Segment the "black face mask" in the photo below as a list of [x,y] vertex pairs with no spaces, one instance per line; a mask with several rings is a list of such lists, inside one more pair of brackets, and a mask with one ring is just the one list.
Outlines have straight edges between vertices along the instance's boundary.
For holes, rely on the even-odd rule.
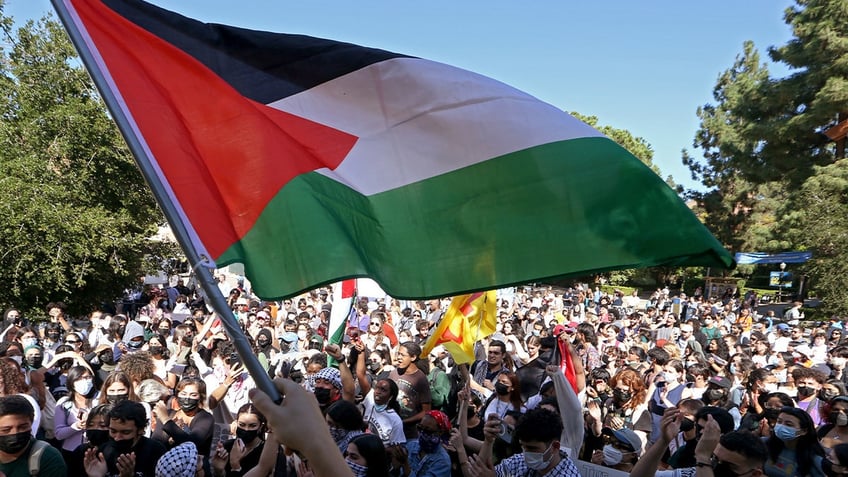
[[0,451],[9,454],[15,454],[24,450],[30,442],[32,437],[30,429],[26,431],[8,435],[0,436]]
[[31,369],[38,369],[42,367],[43,361],[43,356],[35,356],[31,357],[26,357],[26,362],[27,366]]
[[375,373],[379,372],[382,368],[383,367],[381,363],[379,362],[369,362],[369,363],[368,367],[371,372]]
[[108,403],[114,405],[122,401],[124,401],[128,399],[128,393],[123,393],[121,394],[107,394],[106,399]]
[[632,395],[629,391],[623,391],[619,389],[613,389],[613,397],[615,401],[621,404],[625,403],[631,399]]
[[178,402],[181,409],[185,412],[190,412],[194,410],[198,407],[199,403],[199,399],[189,398],[178,398]]
[[822,388],[819,392],[819,398],[823,400],[824,401],[828,401],[828,402],[839,395],[838,392],[835,391],[831,389]]
[[724,462],[719,463],[713,466],[713,471],[714,475],[725,477],[723,476],[733,477],[737,475],[736,473],[732,471],[728,463]]
[[329,403],[331,399],[330,393],[331,393],[330,389],[324,388],[317,388],[317,386],[314,390],[314,394],[317,400],[320,405],[325,405]]
[[241,439],[244,444],[247,444],[251,442],[256,439],[259,434],[259,429],[253,430],[247,430],[240,428],[236,428],[236,437]]
[[680,431],[685,432],[692,431],[695,427],[695,422],[687,418],[683,418],[681,422],[680,427]]
[[495,385],[495,390],[498,395],[505,395],[509,394],[509,386],[506,385],[498,381]]
[[261,348],[267,348],[270,344],[270,342],[265,340],[259,340],[258,342],[257,340],[257,345]]
[[126,330],[126,327],[124,326],[120,326],[117,330],[118,336],[122,338]]
[[476,413],[476,409],[469,407],[467,410],[467,419],[471,419]]
[[132,452],[134,445],[134,439],[124,439],[126,440],[114,441],[113,442],[116,450],[118,454],[126,454]]
[[780,409],[770,408],[766,408],[765,410],[764,408],[762,415],[766,420],[770,422],[774,422],[777,418],[780,413]]
[[46,335],[47,339],[48,339],[55,342],[59,340],[60,336],[60,334],[58,333],[47,333]]
[[114,356],[111,350],[98,355],[99,359],[103,364],[108,365],[113,365],[114,363]]
[[798,396],[802,398],[806,398],[811,396],[815,393],[815,389],[811,387],[807,386],[798,386],[797,388],[797,392]]
[[164,348],[163,346],[150,346],[149,348],[149,352],[153,355],[162,355]]
[[85,435],[89,443],[95,446],[99,446],[103,444],[109,440],[109,431],[102,429],[89,429],[85,431]]

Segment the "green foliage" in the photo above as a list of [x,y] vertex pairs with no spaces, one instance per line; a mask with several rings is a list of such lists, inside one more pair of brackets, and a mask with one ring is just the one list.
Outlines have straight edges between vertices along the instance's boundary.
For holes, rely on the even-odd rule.
[[[812,248],[816,260],[806,268],[821,294],[836,294],[836,288],[824,286],[824,282],[845,277],[840,271],[846,260],[825,235],[842,238],[848,231],[848,223],[833,218],[846,216],[844,193],[838,180],[820,177],[834,172],[834,146],[822,132],[835,123],[839,112],[848,112],[848,22],[844,21],[848,8],[843,0],[796,0],[796,5],[785,12],[785,22],[792,27],[794,38],[785,45],[768,49],[769,60],[790,67],[790,75],[780,78],[772,77],[752,42],[747,42],[731,67],[720,75],[713,92],[714,102],[697,109],[701,123],[693,145],[703,153],[703,159],[696,159],[684,150],[683,159],[695,178],[706,187],[706,191],[689,193],[698,203],[698,213],[705,223],[730,250],[773,252]],[[841,295],[829,295],[823,303],[835,310],[848,306]],[[825,198],[814,194],[815,188],[825,186],[830,192],[829,203],[821,203]]]
[[76,312],[85,312],[105,299],[117,297],[151,267],[146,258],[170,254],[169,246],[148,241],[163,220],[123,141],[60,25],[48,19],[28,23],[16,32],[12,31],[9,19],[3,17],[0,3],[0,24],[11,49],[0,52],[0,227],[0,279],[6,286],[0,289],[0,304],[17,306],[27,310],[40,309],[50,300],[63,300]]

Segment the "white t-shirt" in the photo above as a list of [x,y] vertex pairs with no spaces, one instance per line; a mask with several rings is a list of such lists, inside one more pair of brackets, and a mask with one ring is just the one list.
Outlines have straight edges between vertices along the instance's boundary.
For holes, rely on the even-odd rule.
[[383,442],[385,446],[400,444],[404,444],[406,440],[403,430],[403,423],[401,418],[394,410],[387,408],[381,412],[377,412],[374,400],[374,392],[372,388],[363,400],[364,411],[363,415],[364,421],[368,423],[368,427],[371,433],[379,437]]

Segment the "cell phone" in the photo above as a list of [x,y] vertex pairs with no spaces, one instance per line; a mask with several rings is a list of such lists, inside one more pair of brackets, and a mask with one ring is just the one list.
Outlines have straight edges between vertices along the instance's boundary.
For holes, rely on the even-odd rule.
[[501,439],[508,443],[511,443],[512,437],[514,430],[514,428],[504,422],[501,422],[500,427],[500,431],[498,435]]
[[656,388],[664,388],[666,386],[666,382],[664,381],[660,381],[662,382],[658,382],[655,384]]
[[240,364],[240,356],[236,352],[230,354],[229,359],[229,363],[231,367]]

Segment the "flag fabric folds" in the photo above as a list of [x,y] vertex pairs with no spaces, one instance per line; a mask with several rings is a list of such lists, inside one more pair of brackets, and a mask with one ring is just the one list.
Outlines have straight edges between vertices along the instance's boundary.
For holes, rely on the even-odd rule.
[[329,343],[334,344],[341,345],[343,341],[352,314],[355,313],[354,305],[357,291],[355,279],[349,279],[334,284],[333,291],[333,298],[328,329]]
[[65,6],[96,66],[86,65],[102,76],[130,124],[123,133],[139,140],[167,192],[187,229],[191,246],[220,266],[240,261],[260,298],[271,299],[287,296],[346,278],[370,276],[395,298],[424,298],[493,289],[513,284],[620,269],[664,265],[732,266],[732,258],[663,180],[620,146],[569,114],[496,80],[436,62],[371,48],[299,35],[270,33],[196,21],[138,0],[52,0]]
[[476,342],[494,333],[496,329],[496,307],[497,295],[496,291],[487,291],[458,296],[453,298],[447,311],[422,349],[422,356],[428,356],[434,347],[440,345],[444,346],[458,364],[472,364],[475,358],[474,346]]

